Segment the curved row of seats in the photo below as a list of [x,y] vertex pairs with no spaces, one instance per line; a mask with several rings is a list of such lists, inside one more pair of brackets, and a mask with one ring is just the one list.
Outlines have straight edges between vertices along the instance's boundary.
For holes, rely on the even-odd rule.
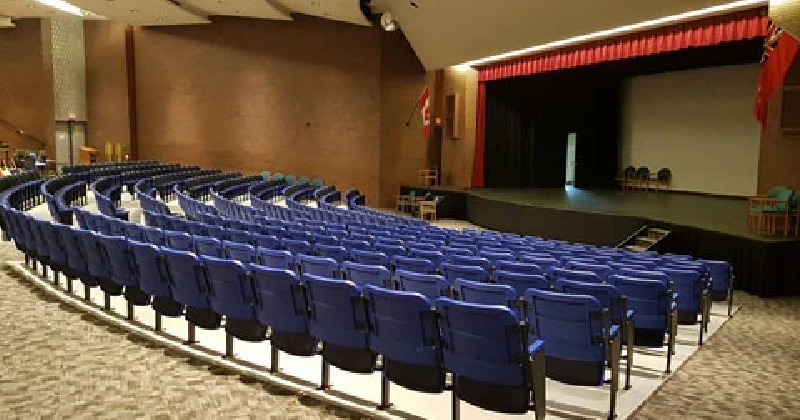
[[[192,325],[218,329],[225,315],[227,334],[248,341],[265,341],[268,326],[272,331],[273,369],[277,369],[277,350],[299,355],[323,354],[323,387],[328,386],[328,365],[364,374],[378,369],[377,354],[383,355],[384,391],[388,391],[386,380],[422,392],[444,392],[446,372],[454,373],[453,396],[487,409],[504,412],[525,412],[533,405],[538,417],[544,414],[544,376],[575,385],[602,385],[607,363],[613,372],[609,407],[614,414],[623,334],[632,346],[633,323],[656,323],[671,334],[668,356],[674,346],[676,295],[670,288],[667,263],[693,269],[706,284],[714,278],[710,264],[676,256],[643,255],[488,232],[447,230],[425,225],[411,226],[376,216],[373,223],[358,223],[352,215],[345,224],[305,218],[323,214],[287,208],[286,220],[265,217],[267,212],[243,211],[244,206],[216,194],[217,216],[206,205],[194,221],[145,212],[146,222],[162,227],[146,227],[78,211],[81,229],[36,220],[12,208],[11,201],[3,200],[0,212],[19,248],[29,257],[72,278],[80,278],[88,289],[99,285],[108,295],[123,294],[132,305],[152,304],[161,315],[178,316],[184,313]],[[621,269],[660,268],[666,280],[603,274],[570,264],[602,265],[625,264]],[[524,257],[558,260],[561,268],[543,268]],[[404,250],[406,256],[381,253],[380,245]],[[258,243],[259,235],[279,242]],[[482,269],[488,277],[468,278]],[[388,405],[388,392],[383,392],[382,406]],[[423,262],[424,268],[401,264]],[[335,259],[334,250],[347,253]],[[576,272],[588,277],[571,278]]]

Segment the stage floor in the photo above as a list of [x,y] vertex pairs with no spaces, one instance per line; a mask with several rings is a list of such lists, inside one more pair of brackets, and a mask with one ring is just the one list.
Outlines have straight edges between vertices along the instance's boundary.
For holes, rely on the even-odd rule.
[[434,187],[428,189],[455,192],[463,192],[486,199],[556,209],[647,218],[653,220],[677,225],[688,226],[730,235],[765,241],[796,241],[795,236],[790,238],[762,236],[748,232],[746,224],[746,200],[739,198],[716,197],[681,193],[627,192],[615,190],[585,190],[568,187],[564,189],[510,189],[490,188],[476,189],[445,187]]

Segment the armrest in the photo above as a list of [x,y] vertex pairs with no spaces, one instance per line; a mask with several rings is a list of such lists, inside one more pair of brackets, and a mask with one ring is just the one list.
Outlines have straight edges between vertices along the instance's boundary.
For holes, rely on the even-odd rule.
[[544,352],[544,341],[542,340],[535,340],[534,342],[529,345],[528,350],[529,355],[534,355],[541,352]]

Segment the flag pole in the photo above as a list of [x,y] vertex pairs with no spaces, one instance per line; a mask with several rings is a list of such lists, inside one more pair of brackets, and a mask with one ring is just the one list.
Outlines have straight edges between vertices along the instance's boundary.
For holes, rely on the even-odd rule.
[[405,121],[405,126],[410,126],[411,119],[412,119],[414,114],[418,108],[420,104],[420,101],[415,101],[415,104],[406,122]]

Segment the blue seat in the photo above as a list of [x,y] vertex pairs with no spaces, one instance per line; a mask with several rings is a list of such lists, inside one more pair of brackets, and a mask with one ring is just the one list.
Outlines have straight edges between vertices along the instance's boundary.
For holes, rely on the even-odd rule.
[[363,241],[370,244],[374,242],[375,239],[374,236],[366,233],[352,232],[351,233],[348,239],[353,240]]
[[255,239],[252,233],[248,231],[242,230],[232,229],[228,229],[227,236],[229,241],[244,244],[255,245]]
[[340,241],[336,236],[321,234],[313,234],[313,242],[315,245],[319,245],[340,246]]
[[447,263],[442,263],[442,272],[444,276],[451,284],[455,282],[456,279],[464,279],[478,282],[489,283],[489,274],[484,268],[477,266],[464,266]]
[[228,236],[227,229],[223,227],[219,226],[208,226],[207,228],[209,236],[217,239],[221,241],[228,240]]
[[525,254],[520,257],[520,262],[534,264],[540,267],[548,276],[552,274],[553,269],[557,268],[561,266],[561,262],[557,259],[550,256],[534,256],[529,254]]
[[480,267],[487,271],[491,269],[492,265],[491,261],[486,258],[482,257],[470,256],[466,256],[455,254],[447,255],[446,262],[451,264],[465,266],[475,266]]
[[135,264],[134,257],[128,245],[128,240],[121,236],[112,236],[98,235],[98,239],[103,247],[104,253],[103,257],[106,258],[110,274],[109,279],[120,287],[124,287],[124,295],[126,299],[130,304],[128,308],[128,319],[133,319],[132,307],[131,305],[142,306],[150,304],[150,297],[141,290],[138,284],[138,278],[136,274],[137,268]]
[[256,302],[254,307],[257,320],[263,325],[269,326],[272,332],[270,338],[272,350],[272,359],[271,370],[276,373],[278,369],[278,350],[297,356],[311,356],[315,354],[318,346],[318,340],[310,334],[308,321],[309,317],[308,306],[304,285],[294,272],[284,269],[265,267],[261,265],[255,264],[251,266]]
[[62,237],[60,226],[65,226],[58,223],[50,222],[44,222],[41,229],[45,240],[49,248],[49,266],[54,273],[55,283],[59,284],[59,273],[64,273],[66,277],[69,270],[68,257],[66,246]]
[[210,297],[207,282],[203,272],[204,268],[202,262],[195,254],[185,251],[166,249],[162,251],[164,256],[166,273],[169,281],[173,298],[186,307],[186,318],[191,324],[207,329],[218,329],[221,324],[221,316],[211,309]]
[[407,256],[407,252],[406,248],[402,245],[385,244],[379,242],[374,245],[375,252],[380,252],[385,254],[389,258],[390,262],[394,260],[395,257],[399,256],[403,257]]
[[337,279],[341,277],[341,268],[339,263],[335,260],[330,258],[313,256],[302,254],[298,254],[296,257],[296,261],[299,266],[301,274],[310,274],[326,278]]
[[194,243],[192,237],[188,233],[182,232],[172,231],[168,231],[164,234],[165,236],[166,246],[172,249],[184,251],[194,252]]
[[381,252],[373,251],[368,251],[356,249],[350,250],[350,258],[355,262],[360,264],[371,265],[378,265],[386,267],[389,267],[390,263],[389,257],[385,254]]
[[504,413],[527,413],[533,405],[538,420],[545,417],[545,345],[540,339],[530,343],[527,330],[512,310],[505,307],[462,302],[440,297],[434,304],[439,317],[440,338],[444,368],[453,374],[452,406],[454,418],[458,418],[460,399],[484,409]]
[[409,248],[409,256],[413,258],[425,259],[431,261],[435,267],[440,267],[442,262],[444,262],[444,255],[442,252],[435,250],[428,250],[413,248]]
[[198,255],[209,256],[220,258],[225,257],[225,253],[222,244],[222,242],[218,239],[210,237],[202,237],[198,236],[193,238],[196,251]]
[[428,243],[412,241],[406,241],[406,245],[410,250],[414,249],[419,250],[434,251],[439,250],[440,246]]
[[271,235],[267,235],[255,233],[254,232],[253,237],[255,245],[258,248],[279,249],[281,246],[281,241],[278,237]]
[[526,290],[530,288],[543,290],[547,290],[551,288],[551,283],[547,278],[540,274],[526,274],[517,272],[501,270],[497,270],[492,273],[491,278],[494,283],[510,286],[515,290],[518,296],[522,296]]
[[241,262],[247,267],[251,263],[257,261],[256,256],[256,249],[250,244],[229,241],[225,241],[222,243],[225,254],[227,258]]
[[362,250],[369,251],[373,250],[373,246],[369,242],[361,240],[357,240],[345,238],[340,238],[340,244],[346,248],[351,251],[354,250]]
[[674,351],[674,343],[677,326],[677,304],[674,300],[672,292],[663,281],[616,275],[611,275],[608,280],[620,293],[626,297],[628,308],[635,311],[635,339],[634,343],[638,346],[657,347],[663,347],[665,334],[669,336],[667,356],[667,373],[671,372],[671,356]]
[[129,222],[124,224],[125,235],[124,236],[129,239],[141,242],[147,242],[147,237],[145,233],[145,227],[141,225],[134,223]]
[[404,246],[405,242],[402,240],[389,237],[377,237],[376,239],[375,246],[382,245],[387,245]]
[[390,280],[391,276],[390,272],[386,267],[379,265],[369,265],[346,261],[343,265],[343,269],[346,279],[360,286],[368,285],[369,284],[380,287],[391,288]]
[[287,231],[284,227],[280,226],[266,226],[267,233],[270,235],[275,236],[279,238],[285,238],[289,235]]
[[476,282],[463,279],[458,279],[453,282],[452,288],[455,298],[467,302],[489,305],[496,305],[505,306],[516,312],[518,316],[525,316],[518,293],[513,287],[507,285]]
[[464,247],[448,246],[444,246],[440,248],[441,252],[447,255],[454,255],[471,256],[475,256],[475,251],[476,250]]
[[572,260],[566,263],[566,269],[576,271],[584,271],[593,272],[598,275],[598,276],[603,283],[613,272],[613,270],[610,266],[606,265],[583,262]]
[[409,390],[428,393],[442,393],[445,388],[446,373],[442,366],[441,352],[436,314],[432,302],[417,293],[390,290],[369,285],[364,288],[370,330],[369,341],[371,350],[375,353],[381,354],[383,359],[383,374],[381,408],[390,404],[386,379]]
[[509,252],[491,252],[482,250],[479,254],[480,256],[489,260],[491,264],[492,270],[498,261],[515,261],[516,259],[515,255]]
[[200,222],[194,221],[187,221],[188,229],[188,233],[194,236],[202,236],[207,237],[211,235],[208,229],[208,225]]
[[729,308],[728,315],[732,315],[732,302],[733,285],[735,278],[732,267],[727,261],[702,260],[708,269],[711,282],[711,297],[713,301],[723,301],[727,300],[729,304]]
[[547,356],[547,376],[557,381],[573,385],[590,386],[602,386],[604,381],[606,362],[611,369],[610,407],[608,418],[613,419],[616,415],[616,400],[619,378],[619,363],[621,351],[620,327],[612,324],[609,311],[603,309],[599,301],[594,297],[585,295],[576,295],[532,289],[528,289],[525,294],[527,305],[528,320],[533,338],[545,341],[545,352]]
[[284,239],[282,242],[284,247],[290,252],[294,255],[303,254],[309,255],[313,253],[313,248],[309,242],[300,240]]
[[294,271],[295,265],[295,258],[289,251],[272,249],[258,248],[257,250],[257,258],[260,265],[277,269]]
[[419,293],[429,299],[434,300],[441,296],[449,296],[451,291],[449,282],[442,275],[429,274],[425,274],[398,269],[394,272],[396,288],[403,291]]
[[356,373],[371,373],[375,370],[377,354],[370,349],[368,322],[366,316],[366,306],[359,289],[353,282],[329,279],[311,275],[303,275],[303,281],[306,286],[309,308],[310,308],[309,327],[311,335],[323,342],[323,360],[321,388],[326,389],[330,386],[329,377],[329,365],[335,366],[343,370]]
[[[246,266],[238,261],[207,256],[201,256],[200,259],[204,267],[205,279],[208,286],[208,290],[210,305],[213,311],[226,317],[225,333],[242,340],[252,342],[258,342],[266,340],[267,327],[258,322],[255,311],[256,298],[252,280],[248,275]],[[226,347],[226,356],[233,356],[232,342],[228,340]]]
[[632,264],[615,261],[607,264],[612,268],[615,274],[619,272],[624,269],[628,269],[646,271],[649,269],[646,265]]
[[395,270],[402,270],[426,274],[435,274],[437,268],[431,261],[424,259],[396,256],[392,262]]
[[341,264],[349,258],[349,254],[345,248],[341,246],[336,245],[316,244],[314,247],[316,254],[321,257],[330,258]]
[[166,240],[164,232],[160,228],[154,227],[145,227],[144,231],[147,242],[157,246],[166,246]]
[[289,239],[300,241],[306,241],[310,243],[313,241],[313,235],[304,230],[298,229],[289,229],[287,233],[288,240]]
[[633,360],[634,328],[635,310],[628,308],[627,300],[614,285],[602,283],[590,283],[578,282],[567,280],[558,280],[555,285],[556,291],[569,294],[578,295],[586,295],[594,297],[600,304],[602,308],[606,309],[610,312],[611,320],[611,324],[624,329],[624,335],[622,342],[627,344],[627,354],[626,377],[624,389],[630,389],[630,376]]
[[552,283],[554,284],[560,280],[568,280],[591,283],[602,283],[602,280],[598,274],[590,271],[581,271],[569,270],[561,268],[556,268],[551,271]]
[[81,242],[87,261],[88,276],[81,279],[85,286],[89,287],[100,286],[106,295],[106,309],[110,309],[109,296],[117,296],[122,294],[122,287],[111,281],[110,276],[110,270],[105,257],[105,251],[97,237],[99,234],[88,231],[78,231],[78,236]]
[[[707,284],[701,271],[687,268],[683,269],[661,268],[658,270],[666,274],[672,284],[673,289],[677,294],[678,323],[690,325],[697,323],[698,315],[702,315],[704,325],[708,318],[709,300]],[[705,326],[701,329],[701,338],[702,336],[702,330]],[[702,344],[702,337],[699,342]]]
[[523,274],[538,275],[545,275],[544,271],[536,264],[510,261],[497,261],[495,265],[495,269],[498,270]]
[[160,315],[175,317],[183,314],[183,305],[174,300],[165,268],[163,254],[159,247],[151,244],[128,240],[128,244],[134,260],[136,281],[142,291],[152,298],[152,307],[156,311],[157,327],[160,326]]
[[[79,234],[80,231],[89,232],[91,231],[79,229],[64,225],[59,225],[62,240],[67,257],[69,271],[65,271],[65,274],[68,279],[80,279],[88,277],[88,262]],[[71,291],[71,281],[68,281],[68,290]]]

